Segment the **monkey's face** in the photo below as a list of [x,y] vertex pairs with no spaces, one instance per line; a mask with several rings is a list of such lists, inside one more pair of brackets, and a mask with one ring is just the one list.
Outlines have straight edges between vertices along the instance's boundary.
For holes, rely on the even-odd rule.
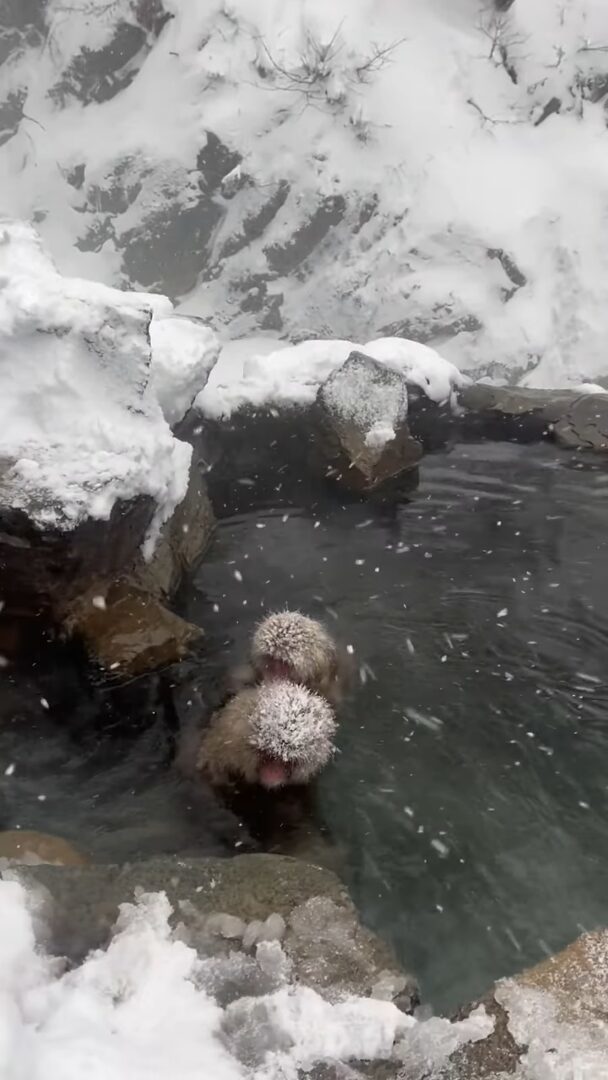
[[320,623],[298,612],[283,611],[272,614],[259,623],[253,637],[251,650],[252,660],[257,676],[266,679],[291,680],[313,687],[317,685],[336,664],[336,647],[331,637]]
[[307,783],[327,764],[334,752],[333,737],[337,726],[332,709],[324,699],[301,685],[284,680],[274,679],[260,687],[251,715],[249,729],[249,743],[256,756],[257,781],[269,790],[287,785]]

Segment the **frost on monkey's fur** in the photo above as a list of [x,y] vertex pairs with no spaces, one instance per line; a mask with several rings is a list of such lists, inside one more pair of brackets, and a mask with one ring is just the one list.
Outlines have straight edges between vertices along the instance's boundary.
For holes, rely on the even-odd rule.
[[306,683],[314,681],[319,673],[327,666],[328,662],[335,662],[336,645],[321,623],[296,611],[274,612],[262,620],[256,629],[252,642],[252,657],[255,667],[261,666],[265,657],[270,657],[288,664],[300,680]]
[[251,741],[259,753],[291,764],[311,775],[321,769],[330,759],[334,751],[332,740],[336,730],[336,722],[332,709],[324,699],[303,686],[286,681],[278,680],[266,684],[260,689],[251,717]]

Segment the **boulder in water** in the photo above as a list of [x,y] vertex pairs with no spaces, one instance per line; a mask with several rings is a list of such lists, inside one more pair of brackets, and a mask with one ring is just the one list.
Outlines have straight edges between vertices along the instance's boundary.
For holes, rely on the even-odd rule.
[[[219,352],[214,334],[199,322],[171,318],[172,306],[165,297],[124,292],[94,282],[62,278],[29,225],[9,221],[0,227],[0,592],[4,616],[38,616],[83,632],[88,647],[103,666],[135,673],[150,665],[175,659],[198,632],[160,606],[209,540],[214,521],[201,473],[191,467],[192,445],[173,431],[204,384]],[[90,595],[110,599],[103,613],[90,604]]]
[[68,631],[82,639],[89,654],[104,670],[118,677],[132,677],[177,662],[185,657],[202,635],[202,630],[173,613],[152,595],[126,581],[115,581],[109,584],[100,583],[77,597],[65,610],[64,625]]
[[411,436],[407,423],[408,396],[406,376],[402,373],[391,369],[361,352],[352,351],[343,365],[331,374],[318,391],[317,406],[324,435],[327,455],[338,478],[348,487],[362,493],[370,493],[396,480],[415,469],[422,455],[422,446]]

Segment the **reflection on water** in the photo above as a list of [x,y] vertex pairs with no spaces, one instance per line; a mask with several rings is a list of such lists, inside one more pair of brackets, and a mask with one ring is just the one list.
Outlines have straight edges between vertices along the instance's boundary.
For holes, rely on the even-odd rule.
[[[184,613],[210,631],[206,678],[240,655],[259,613],[286,603],[328,620],[343,642],[353,647],[358,673],[356,692],[344,711],[339,756],[320,784],[320,806],[347,858],[347,879],[366,920],[393,940],[405,963],[421,977],[425,997],[441,1009],[473,997],[497,977],[555,950],[584,929],[605,922],[608,871],[604,856],[608,834],[606,759],[608,752],[606,657],[608,642],[608,475],[595,461],[586,469],[570,468],[549,449],[486,445],[426,458],[419,490],[413,500],[395,510],[307,490],[305,505],[273,505],[265,477],[262,509],[256,509],[256,475],[215,494],[229,505],[214,548],[181,599]],[[213,807],[191,807],[188,792],[170,769],[173,711],[160,681],[118,692],[90,686],[65,660],[46,660],[44,666],[14,677],[18,685],[5,703],[0,752],[16,771],[0,783],[2,824],[47,829],[80,841],[101,857],[135,857],[157,850],[225,850],[233,844]]]

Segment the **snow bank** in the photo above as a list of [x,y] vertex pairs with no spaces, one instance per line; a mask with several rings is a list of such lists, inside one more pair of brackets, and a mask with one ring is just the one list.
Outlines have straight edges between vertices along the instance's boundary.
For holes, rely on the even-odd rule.
[[[311,989],[290,984],[279,964],[277,989],[251,997],[241,997],[222,1010],[203,987],[218,982],[218,964],[226,965],[226,978],[233,986],[238,974],[237,956],[207,960],[172,932],[168,921],[172,911],[164,894],[143,894],[135,905],[124,904],[109,946],[86,957],[80,966],[68,971],[38,949],[31,908],[33,900],[16,881],[0,881],[0,1074],[4,1080],[37,1080],[40,1076],[71,1080],[90,1074],[93,1061],[95,1074],[109,1080],[190,1080],[204,1075],[215,1080],[295,1080],[299,1068],[306,1069],[316,1062],[393,1058],[408,1063],[410,1080],[420,1080],[465,1041],[482,1038],[492,1030],[492,1021],[481,1012],[458,1024],[438,1019],[420,1022],[401,1013],[391,1002],[353,997],[331,1005]],[[275,941],[258,946],[259,963],[267,967],[281,947]]]
[[[382,338],[362,345],[345,340],[312,340],[266,352],[255,351],[257,342],[234,342],[228,351],[224,376],[224,353],[220,357],[213,378],[197,398],[195,404],[204,414],[214,417],[226,417],[242,406],[283,405],[307,405],[314,401],[319,387],[335,371],[343,365],[353,350],[358,350],[377,360],[388,368],[404,373],[408,383],[421,389],[433,401],[440,403],[452,400],[455,389],[468,381],[451,362],[447,361],[434,350],[424,345],[398,338]],[[237,355],[241,362],[237,368]]]
[[[87,517],[106,519],[118,499],[127,500],[141,494],[152,496],[157,504],[154,531],[185,495],[192,448],[173,437],[167,421],[178,419],[203,383],[217,352],[213,334],[204,327],[179,319],[169,319],[173,307],[165,297],[125,292],[84,280],[61,277],[33,229],[23,223],[0,223],[0,456],[4,466],[0,482],[3,504],[22,509],[40,526],[70,529]],[[151,355],[149,328],[151,320],[155,355]]]

